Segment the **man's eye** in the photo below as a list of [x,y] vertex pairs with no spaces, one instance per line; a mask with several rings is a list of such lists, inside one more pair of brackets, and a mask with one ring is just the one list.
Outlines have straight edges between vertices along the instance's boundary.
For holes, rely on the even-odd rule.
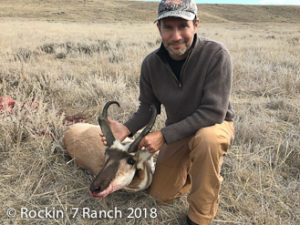
[[184,29],[188,27],[185,23],[184,25],[180,25],[179,27],[180,29]]
[[169,30],[173,29],[172,28],[168,26],[165,26],[164,29]]

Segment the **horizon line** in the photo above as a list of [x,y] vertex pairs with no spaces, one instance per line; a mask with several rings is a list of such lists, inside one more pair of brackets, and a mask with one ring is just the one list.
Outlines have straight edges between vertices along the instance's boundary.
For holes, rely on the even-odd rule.
[[[261,0],[257,0],[257,2],[252,1],[252,2],[247,1],[243,1],[236,3],[233,2],[229,0],[230,1],[223,0],[222,2],[218,1],[213,2],[202,0],[195,0],[196,3],[199,4],[223,5],[248,5],[267,6],[300,6],[300,1],[299,3],[286,1],[283,0],[275,2],[277,1],[275,0],[276,1]],[[128,0],[128,1],[153,2],[158,2],[161,0]]]

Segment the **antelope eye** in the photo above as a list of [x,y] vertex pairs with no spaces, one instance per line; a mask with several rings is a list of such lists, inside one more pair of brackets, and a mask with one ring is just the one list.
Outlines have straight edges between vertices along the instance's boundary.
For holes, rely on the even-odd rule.
[[127,161],[128,164],[133,165],[137,162],[132,158],[128,158]]

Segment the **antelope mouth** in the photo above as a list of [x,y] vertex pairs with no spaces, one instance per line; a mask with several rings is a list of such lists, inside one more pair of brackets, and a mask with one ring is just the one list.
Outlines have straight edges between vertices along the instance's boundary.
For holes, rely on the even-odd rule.
[[121,189],[122,187],[122,186],[110,184],[106,189],[100,192],[94,192],[90,191],[90,195],[91,194],[93,198],[104,198],[111,193]]

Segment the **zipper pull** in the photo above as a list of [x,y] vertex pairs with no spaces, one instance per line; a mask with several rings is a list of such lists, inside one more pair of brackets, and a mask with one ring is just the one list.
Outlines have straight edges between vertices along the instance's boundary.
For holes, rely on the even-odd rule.
[[180,81],[178,84],[179,89],[180,88],[182,87],[182,83]]

